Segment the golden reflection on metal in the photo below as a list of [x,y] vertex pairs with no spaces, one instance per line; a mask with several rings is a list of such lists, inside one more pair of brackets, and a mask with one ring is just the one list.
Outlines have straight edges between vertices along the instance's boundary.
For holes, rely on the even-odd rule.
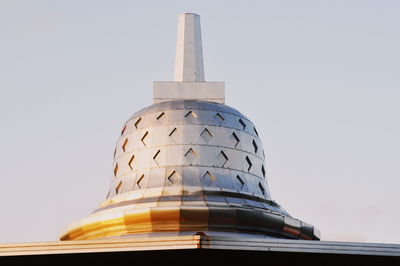
[[[219,194],[215,191],[199,191],[188,186],[188,190],[174,188],[154,189],[125,193],[106,200],[93,214],[76,223],[70,225],[62,235],[60,240],[76,240],[93,239],[131,235],[137,235],[153,233],[172,233],[187,232],[193,235],[199,232],[243,232],[250,231],[268,234],[274,232],[267,226],[278,228],[283,225],[281,237],[289,238],[316,239],[310,232],[302,232],[303,227],[308,225],[290,217],[288,222],[277,212],[271,210],[232,203],[207,201],[207,196],[215,196]],[[232,196],[238,192],[230,191],[225,191],[227,196]],[[246,198],[250,199],[254,197],[247,194]]]
[[[194,33],[180,36],[178,50],[186,59],[177,69],[202,78],[200,79],[181,80],[171,83],[155,83],[154,104],[136,112],[124,125],[116,145],[113,164],[113,176],[106,200],[89,216],[68,226],[61,236],[61,240],[75,240],[150,235],[166,235],[197,234],[220,235],[233,234],[282,238],[319,239],[319,232],[312,226],[292,217],[271,198],[266,178],[264,152],[262,143],[252,122],[237,110],[224,104],[224,95],[214,89],[218,88],[223,89],[220,85],[204,81],[204,73],[198,73],[202,68],[202,58],[200,59],[201,42],[198,15],[184,13],[181,27],[193,27],[187,30]],[[187,41],[187,36],[198,36],[191,41]],[[193,53],[200,57],[193,62]],[[192,95],[197,95],[194,100]]]

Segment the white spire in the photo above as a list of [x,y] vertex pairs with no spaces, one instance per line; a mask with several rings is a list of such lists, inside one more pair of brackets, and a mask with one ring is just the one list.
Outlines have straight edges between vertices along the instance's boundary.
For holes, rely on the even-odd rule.
[[178,33],[177,39],[175,68],[174,81],[155,81],[153,84],[153,103],[180,100],[194,100],[209,101],[225,104],[225,86],[224,82],[205,82],[204,71],[202,46],[200,22],[200,16],[192,13],[186,13],[179,16]]
[[205,81],[204,72],[203,57],[201,33],[200,16],[193,13],[184,13],[179,16],[178,29],[176,48],[175,70],[174,81],[190,81],[203,82]]

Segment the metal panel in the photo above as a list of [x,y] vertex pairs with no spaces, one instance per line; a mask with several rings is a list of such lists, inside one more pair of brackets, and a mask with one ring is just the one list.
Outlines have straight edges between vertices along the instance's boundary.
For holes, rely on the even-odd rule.
[[[139,111],[122,127],[122,134],[116,144],[116,153],[113,164],[116,175],[112,180],[107,198],[89,219],[81,221],[63,235],[62,239],[85,239],[130,234],[138,234],[168,230],[183,232],[200,230],[196,225],[207,231],[219,230],[260,234],[273,234],[288,238],[318,239],[317,233],[312,226],[290,217],[280,206],[271,200],[265,177],[265,163],[261,141],[254,130],[254,126],[247,118],[231,107],[215,103],[196,101],[175,101],[155,104]],[[89,220],[94,227],[87,234],[86,224]],[[201,220],[196,221],[189,215],[194,215]],[[256,216],[259,222],[251,222]],[[175,209],[183,204],[185,208]]]
[[[118,165],[117,176],[111,184],[109,198],[115,198],[115,189],[123,179],[122,188],[117,189],[119,194],[129,193],[129,190],[145,190],[151,188],[157,188],[181,186],[197,187],[201,190],[214,188],[217,194],[213,194],[213,204],[217,203],[215,199],[219,197],[217,192],[229,189],[237,191],[236,195],[229,197],[230,204],[238,204],[247,191],[265,199],[269,200],[269,192],[261,168],[265,162],[261,154],[262,148],[261,142],[254,132],[252,123],[235,110],[229,107],[206,102],[192,101],[184,101],[180,102],[165,103],[145,108],[146,112],[140,111],[127,122],[122,135],[118,141],[114,165]],[[255,155],[253,141],[257,144],[258,151]],[[265,191],[264,195],[259,191],[260,183]],[[247,156],[252,165],[248,171],[249,163],[245,160]],[[174,175],[169,179],[171,171],[175,171]],[[225,199],[219,203],[227,204]],[[279,207],[275,206],[276,210],[280,212]],[[205,203],[210,198],[206,196]],[[244,130],[242,122],[246,124]],[[224,211],[217,215],[224,215]],[[206,128],[206,134],[202,135]],[[261,203],[260,207],[265,207]]]

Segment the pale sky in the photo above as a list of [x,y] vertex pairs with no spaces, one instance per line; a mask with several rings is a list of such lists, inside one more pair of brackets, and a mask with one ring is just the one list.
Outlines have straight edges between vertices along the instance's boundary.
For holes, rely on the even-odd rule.
[[1,175],[0,196],[0,242],[56,241],[60,232],[67,224],[89,215],[105,197],[111,177],[113,149],[123,123],[136,111],[151,104],[153,80],[172,80],[178,15],[185,12],[198,13],[201,17],[206,81],[225,81],[227,104],[239,110],[256,124],[266,151],[267,177],[272,197],[293,216],[314,225],[321,231],[323,240],[400,243],[400,104],[400,0],[350,1],[155,1],[43,0],[27,1],[0,0],[0,170]]

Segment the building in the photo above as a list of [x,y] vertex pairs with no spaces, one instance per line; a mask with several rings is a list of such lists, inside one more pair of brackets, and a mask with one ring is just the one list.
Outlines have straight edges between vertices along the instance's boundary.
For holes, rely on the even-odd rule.
[[319,241],[320,233],[315,227],[291,216],[277,203],[271,199],[266,178],[264,150],[255,125],[245,116],[235,109],[226,105],[224,82],[205,82],[200,24],[200,16],[190,13],[180,15],[179,20],[174,82],[154,82],[153,93],[153,104],[138,111],[122,126],[121,133],[114,152],[113,175],[109,192],[106,198],[92,214],[68,226],[60,237],[60,242],[14,244],[0,246],[0,251],[7,259],[22,262],[33,258],[41,263],[63,261],[88,260],[100,261],[144,258],[148,261],[171,260],[179,264],[194,258],[212,260],[221,255],[228,262],[246,262],[253,258],[277,260],[283,263],[292,263],[303,260],[310,264],[314,263],[330,265],[343,262],[362,263],[377,263],[398,261],[400,254],[400,245],[348,243]]

